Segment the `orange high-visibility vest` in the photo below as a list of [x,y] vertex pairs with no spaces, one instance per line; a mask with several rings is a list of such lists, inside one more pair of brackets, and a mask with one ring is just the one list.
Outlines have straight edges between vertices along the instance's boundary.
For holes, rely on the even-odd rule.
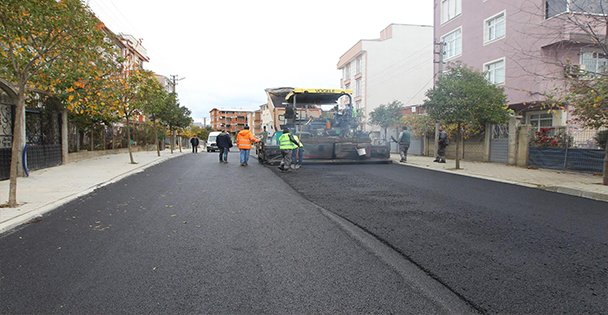
[[250,130],[246,129],[240,131],[237,135],[237,140],[236,138],[237,146],[240,149],[251,149],[252,145],[252,142],[258,142],[259,140],[252,134]]

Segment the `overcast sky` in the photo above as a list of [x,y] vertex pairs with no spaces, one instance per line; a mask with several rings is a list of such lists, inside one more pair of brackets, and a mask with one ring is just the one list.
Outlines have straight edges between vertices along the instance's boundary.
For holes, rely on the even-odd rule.
[[335,68],[340,56],[362,39],[378,39],[381,31],[391,23],[433,25],[433,0],[309,0],[294,1],[286,0],[223,0],[213,1],[191,0],[87,0],[88,4],[103,22],[115,33],[127,33],[142,39],[151,61],[143,67],[165,76],[176,75],[183,79],[177,84],[177,92],[181,104],[189,108],[195,121],[202,122],[204,117],[209,117],[209,112],[213,107],[255,110],[266,101],[265,88],[280,87],[340,88],[341,73]]

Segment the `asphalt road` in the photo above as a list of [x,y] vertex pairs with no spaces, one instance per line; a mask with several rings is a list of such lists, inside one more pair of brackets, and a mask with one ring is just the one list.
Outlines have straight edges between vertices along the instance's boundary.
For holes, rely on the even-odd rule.
[[277,174],[310,201],[352,222],[390,246],[483,313],[526,314],[608,314],[608,203],[539,190],[406,166],[394,165],[306,165],[295,173]]
[[[238,166],[238,154],[231,153],[228,164],[218,164],[217,154],[198,153],[185,155],[154,166],[58,208],[39,220],[0,236],[0,314],[63,313],[88,314],[135,314],[145,313],[168,314],[209,313],[217,314],[386,313],[414,314],[465,313],[476,311],[469,304],[390,248],[343,220],[305,200],[269,169],[252,161],[248,167]],[[379,203],[369,190],[379,192],[379,187],[360,187],[344,188],[344,184],[358,182],[346,175],[344,183],[336,182],[340,177],[323,174],[346,169],[339,167],[332,171],[322,168],[303,169],[301,185],[309,199],[322,194],[325,188],[337,184],[337,191],[361,191],[372,200],[361,199],[357,213],[380,213]],[[315,178],[329,180],[320,183]]]

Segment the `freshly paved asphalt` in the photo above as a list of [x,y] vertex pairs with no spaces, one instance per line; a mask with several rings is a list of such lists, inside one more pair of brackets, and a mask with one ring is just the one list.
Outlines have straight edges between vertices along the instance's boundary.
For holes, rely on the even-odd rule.
[[[39,313],[92,313],[96,314],[133,313],[183,314],[190,313],[329,313],[404,313],[421,314],[474,312],[472,308],[423,272],[414,277],[403,272],[406,261],[403,257],[384,259],[392,251],[389,246],[361,240],[365,238],[345,223],[305,200],[270,170],[252,161],[248,167],[238,167],[237,154],[230,154],[230,165],[218,164],[216,154],[184,155],[159,164],[65,204],[32,222],[0,236],[0,314]],[[358,191],[376,200],[379,193],[375,187],[343,187],[359,180],[349,171],[345,172],[344,183],[335,183],[341,177],[322,175],[345,169],[340,166],[333,171],[321,167],[301,171],[305,196],[320,195],[334,183],[337,192]],[[384,220],[372,220],[370,229],[388,219],[390,229],[396,227],[391,222],[395,216],[391,215]],[[361,216],[370,203],[361,199],[358,210]],[[383,211],[378,207],[366,210],[371,213]],[[329,203],[333,207],[341,203]]]
[[367,231],[402,254],[431,276],[483,312],[513,314],[608,314],[608,209],[604,202],[519,186],[401,165],[308,165],[293,173],[277,174],[310,201],[339,215]]

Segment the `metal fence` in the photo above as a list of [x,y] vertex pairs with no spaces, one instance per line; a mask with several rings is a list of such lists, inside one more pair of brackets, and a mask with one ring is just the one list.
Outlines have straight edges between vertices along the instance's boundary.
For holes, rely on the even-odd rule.
[[[83,150],[92,151],[127,148],[127,131],[125,125],[108,126],[101,124],[95,125],[86,129],[79,129],[76,125],[69,123],[68,132],[68,149],[70,153]],[[132,145],[139,145],[143,146],[158,143],[155,139],[155,131],[153,127],[148,124],[142,123],[136,123],[130,126],[131,130],[131,137]],[[165,135],[159,130],[160,142]]]
[[530,140],[528,160],[528,165],[541,168],[559,169],[598,173],[603,172],[603,162],[605,151],[600,145],[599,138],[600,132],[606,128],[596,130],[573,127],[553,127],[549,128],[541,128],[537,130],[533,130],[530,135]]

